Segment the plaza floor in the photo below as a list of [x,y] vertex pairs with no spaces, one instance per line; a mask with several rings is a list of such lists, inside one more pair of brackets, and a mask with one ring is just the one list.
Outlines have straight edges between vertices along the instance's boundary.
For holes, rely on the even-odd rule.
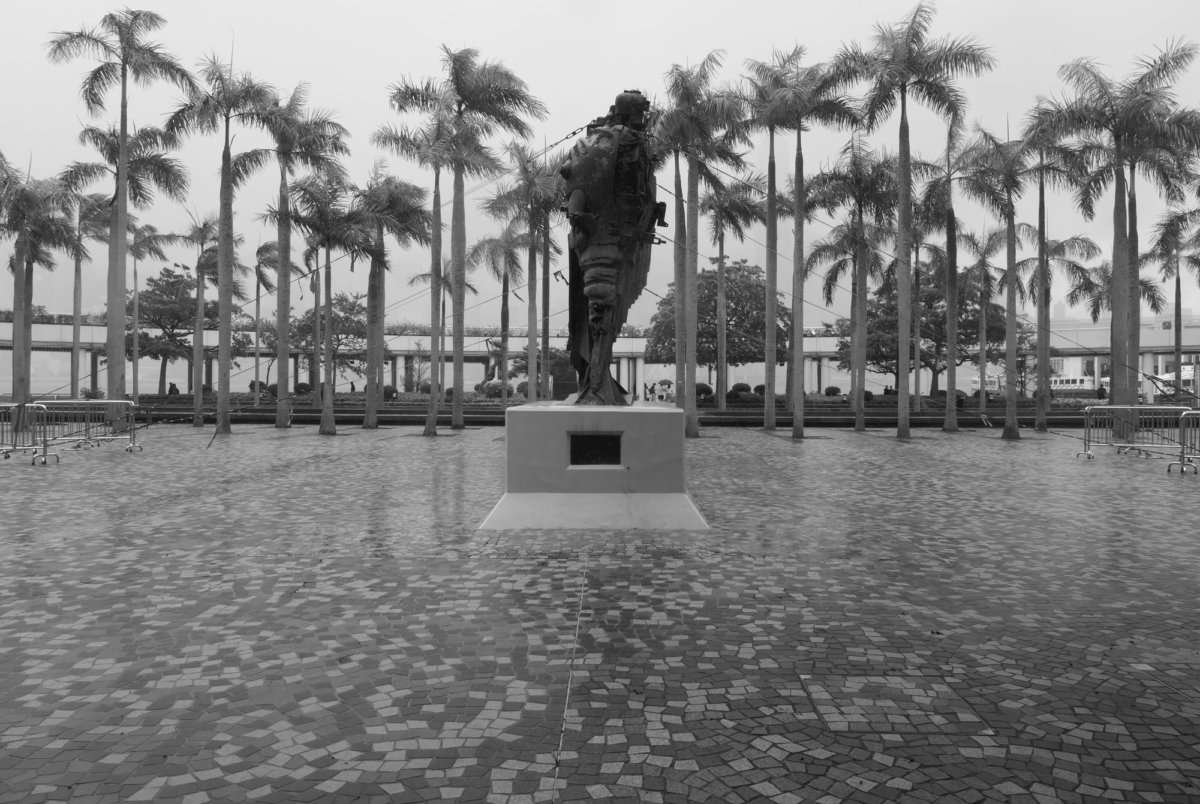
[[0,801],[327,802],[384,801],[1198,801],[1200,793],[1200,478],[1166,473],[1166,461],[1100,453],[1097,461],[1077,460],[1078,433],[1038,434],[1003,443],[997,430],[924,432],[902,443],[889,431],[812,430],[802,443],[760,430],[721,428],[688,443],[689,484],[711,532],[476,531],[505,486],[503,429],[483,428],[423,439],[416,428],[342,429],[336,438],[248,425],[208,446],[213,430],[158,424],[143,434],[141,454],[110,447],[63,452],[62,463],[42,468],[18,459],[0,462]]

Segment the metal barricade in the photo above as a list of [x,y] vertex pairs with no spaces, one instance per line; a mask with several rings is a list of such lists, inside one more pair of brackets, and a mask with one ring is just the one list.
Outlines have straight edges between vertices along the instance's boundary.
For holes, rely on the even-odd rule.
[[59,457],[55,454],[49,453],[46,426],[47,412],[45,406],[37,403],[2,403],[0,407],[0,452],[5,460],[10,459],[13,453],[19,453],[24,455],[33,454],[33,463],[47,463],[49,457],[55,457],[57,463]]
[[1192,409],[1186,407],[1145,405],[1130,406],[1103,405],[1085,407],[1084,449],[1075,456],[1086,455],[1090,460],[1095,457],[1092,448],[1098,446],[1113,446],[1119,454],[1130,452],[1146,458],[1156,454],[1177,454],[1179,450],[1179,432],[1181,416]]
[[125,451],[130,452],[143,449],[136,442],[136,431],[133,402],[126,400],[38,400],[37,403],[45,407],[46,444],[71,444],[77,449],[101,445],[109,442],[126,441]]
[[1168,464],[1167,470],[1169,474],[1174,466],[1179,465],[1181,474],[1186,474],[1189,468],[1195,473],[1200,474],[1200,433],[1200,410],[1189,410],[1181,415],[1179,423],[1179,459]]

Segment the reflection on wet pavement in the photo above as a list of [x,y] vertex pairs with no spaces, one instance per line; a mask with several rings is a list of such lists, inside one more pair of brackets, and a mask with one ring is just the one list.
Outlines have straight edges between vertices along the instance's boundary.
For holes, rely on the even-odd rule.
[[212,429],[156,426],[137,455],[99,447],[42,468],[11,460],[0,470],[0,801],[538,801],[619,798],[648,801],[1039,800],[1193,801],[1200,799],[1200,542],[1190,519],[1200,478],[1165,474],[1165,462],[1113,455],[1077,462],[1075,434],[1028,434],[1015,446],[989,432],[925,433],[905,443],[884,432],[820,431],[802,443],[758,430],[714,429],[688,444],[690,488],[712,532],[475,531],[504,489],[504,443],[499,429],[467,430],[426,440],[412,427],[321,438],[310,428],[244,427],[206,449]]

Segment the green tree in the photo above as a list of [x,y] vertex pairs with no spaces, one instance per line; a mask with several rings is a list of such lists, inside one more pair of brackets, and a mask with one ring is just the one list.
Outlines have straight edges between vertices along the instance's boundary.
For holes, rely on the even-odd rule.
[[88,241],[107,242],[111,216],[108,196],[95,193],[75,193],[72,201],[75,213],[74,230],[75,239],[70,250],[74,262],[72,320],[71,371],[70,392],[72,398],[79,398],[79,385],[81,349],[80,345],[82,318],[82,265],[85,260],[90,261],[91,256],[86,247]]
[[[1111,313],[1113,302],[1114,275],[1112,262],[1106,260],[1096,266],[1089,268],[1086,273],[1072,275],[1072,285],[1066,298],[1067,303],[1072,306],[1085,305],[1093,322],[1097,322],[1106,310]],[[1166,298],[1158,282],[1149,277],[1141,276],[1139,283],[1139,303],[1144,303],[1156,314],[1161,313],[1166,307]]]
[[[276,358],[285,369],[291,356],[289,352],[291,304],[291,284],[297,268],[292,257],[290,203],[290,182],[299,166],[314,171],[337,171],[341,169],[336,157],[349,154],[349,149],[343,142],[349,133],[324,110],[308,110],[308,85],[300,84],[285,98],[275,92],[257,111],[258,120],[271,138],[274,147],[266,150],[279,166],[280,178],[276,214],[276,244],[277,256],[274,263],[276,267]],[[289,371],[283,370],[279,375],[277,386],[275,427],[290,428],[292,404]]]
[[161,233],[151,224],[138,225],[131,215],[127,251],[133,262],[133,275],[134,289],[129,306],[129,313],[132,324],[131,348],[128,354],[133,370],[131,388],[134,405],[139,404],[139,385],[138,380],[140,316],[139,304],[140,298],[140,290],[138,276],[138,263],[152,257],[163,261],[167,259],[164,247],[178,243],[181,239],[177,234]]
[[[933,6],[920,3],[902,20],[894,25],[876,25],[871,51],[864,52],[857,44],[844,48],[837,58],[840,71],[848,77],[867,79],[869,83],[863,109],[863,119],[867,129],[874,129],[899,106],[899,145],[897,172],[897,221],[896,254],[899,259],[897,290],[899,297],[899,325],[906,333],[911,325],[911,306],[912,176],[908,106],[910,96],[945,117],[953,117],[965,107],[965,101],[953,80],[958,75],[979,75],[993,68],[994,61],[989,52],[971,37],[932,39],[928,32],[935,12]],[[909,386],[907,373],[902,373],[898,386],[898,437],[909,438]],[[909,361],[907,337],[898,337],[899,365],[907,365]]]
[[1090,219],[1098,193],[1109,185],[1113,187],[1113,226],[1111,316],[1112,403],[1131,404],[1136,400],[1142,289],[1136,242],[1136,195],[1125,167],[1129,166],[1133,177],[1147,145],[1159,139],[1175,139],[1186,130],[1195,145],[1191,113],[1179,109],[1172,84],[1191,65],[1197,51],[1193,44],[1171,43],[1153,57],[1139,59],[1138,69],[1120,81],[1105,74],[1093,59],[1078,59],[1062,66],[1058,73],[1073,94],[1061,100],[1042,100],[1036,127],[1059,139],[1077,137],[1084,146],[1092,168],[1085,191],[1076,196],[1082,211]]
[[58,179],[33,179],[27,176],[20,180],[10,179],[0,222],[0,234],[15,237],[14,252],[8,265],[14,276],[13,310],[12,385],[14,402],[29,401],[32,341],[34,271],[37,265],[51,271],[56,266],[50,252],[60,249],[70,252],[76,239],[69,215],[73,196]]
[[[280,274],[279,267],[280,257],[277,241],[269,241],[260,245],[255,251],[254,280],[254,298],[255,302],[254,315],[255,336],[254,343],[254,392],[257,403],[260,387],[260,362],[262,337],[261,314],[261,292],[265,289],[268,293],[279,291],[274,279]],[[299,267],[293,264],[289,270],[283,272],[286,283],[290,284],[292,274],[299,272]],[[286,367],[288,362],[286,357],[282,364]],[[285,388],[276,392],[287,392]]]
[[[189,93],[195,86],[190,74],[157,43],[147,41],[147,35],[165,25],[165,19],[152,11],[126,9],[106,14],[95,28],[56,33],[49,44],[48,55],[52,62],[65,62],[80,56],[94,57],[100,63],[85,75],[81,87],[81,95],[90,114],[103,112],[105,95],[114,87],[119,87],[120,99],[115,209],[111,230],[123,232],[127,229],[129,168],[128,132],[128,87],[131,80],[136,84],[147,85],[160,80],[168,81]],[[109,311],[124,310],[126,293],[126,245],[124,237],[112,237],[109,241],[107,303]],[[108,315],[106,344],[108,355],[121,354],[124,342],[123,316]],[[107,396],[111,399],[122,399],[125,394],[124,364],[117,360],[107,367]]]
[[[524,247],[531,253],[535,253],[536,247],[518,231],[519,223],[514,221],[496,234],[482,239],[473,244],[467,255],[467,263],[473,266],[486,265],[490,275],[501,283],[500,335],[501,335],[497,379],[501,379],[501,399],[507,399],[507,388],[510,322],[509,317],[509,297],[513,283],[520,283],[524,278],[525,274],[520,262],[519,249]],[[527,352],[527,365],[536,365],[537,355],[535,349]],[[526,331],[530,341],[536,344],[536,329]],[[536,373],[529,377],[529,386],[536,385]],[[535,294],[527,289],[527,293],[531,298]]]
[[[737,365],[762,362],[763,357],[762,346],[767,331],[764,299],[765,279],[763,269],[741,258],[726,267],[727,323],[728,334],[727,357],[730,364]],[[717,270],[702,271],[698,279],[697,307],[698,317],[697,359],[700,364],[714,366],[717,361]],[[670,363],[675,356],[674,301],[675,288],[673,284],[660,300],[648,330],[645,360],[654,363]],[[776,306],[776,340],[775,365],[785,364],[788,358],[787,342],[791,319],[791,311],[780,297]]]
[[[158,274],[147,277],[146,288],[140,295],[140,315],[148,328],[159,330],[152,336],[142,331],[138,350],[149,358],[160,361],[158,393],[165,394],[167,389],[166,372],[169,364],[181,359],[190,361],[192,353],[190,340],[195,333],[195,315],[194,280],[185,268],[178,271],[165,266]],[[217,316],[217,303],[208,302],[204,311],[204,319],[215,323]]]
[[268,105],[275,94],[270,86],[256,81],[247,72],[236,76],[231,65],[224,64],[215,56],[210,56],[201,64],[200,75],[206,87],[192,86],[185,99],[168,120],[166,130],[173,134],[194,131],[222,136],[219,209],[217,241],[219,323],[218,348],[218,384],[216,422],[216,434],[231,434],[230,411],[230,375],[232,360],[232,326],[235,259],[232,204],[236,186],[246,179],[254,166],[262,163],[263,157],[248,154],[235,171],[231,148],[234,122],[261,126],[260,108]]
[[855,430],[866,430],[863,400],[867,328],[866,305],[869,268],[872,264],[870,232],[880,230],[891,223],[896,203],[896,160],[890,156],[879,157],[867,147],[859,132],[855,133],[841,152],[838,162],[829,169],[815,176],[809,184],[812,206],[829,212],[845,207],[851,217],[850,232],[854,250],[851,317],[853,353],[852,368],[853,382],[851,405],[856,414]]
[[[360,294],[336,293],[320,313],[326,321],[321,329],[324,343],[320,348],[324,353],[322,361],[324,387],[322,397],[332,397],[332,389],[336,375],[361,374],[366,371],[366,308],[363,302],[364,296]],[[308,351],[313,347],[311,340],[313,330],[312,321],[317,312],[310,309],[293,321],[290,330],[294,336],[292,345],[302,351]]]
[[427,194],[423,189],[382,173],[382,164],[377,164],[366,187],[358,192],[356,201],[367,214],[365,224],[372,228],[367,300],[367,366],[366,401],[363,426],[370,429],[378,426],[377,412],[383,401],[385,336],[385,294],[384,273],[390,266],[386,252],[385,233],[390,234],[402,249],[412,244],[429,245],[431,216],[425,205]]
[[712,242],[719,249],[716,264],[717,281],[716,318],[716,394],[718,410],[726,410],[725,394],[728,389],[726,267],[725,239],[727,232],[743,243],[747,228],[765,220],[766,206],[762,199],[761,180],[756,176],[748,176],[726,187],[712,189],[701,199],[701,213],[708,218]]
[[206,282],[215,281],[217,277],[209,275],[206,266],[216,267],[215,253],[218,225],[217,216],[210,214],[198,219],[192,215],[189,228],[182,236],[184,241],[196,250],[195,271],[195,304],[190,382],[193,395],[193,427],[203,427],[204,346],[203,342],[207,307],[205,297]]
[[[739,169],[743,163],[735,147],[744,140],[744,102],[735,92],[715,91],[713,82],[722,63],[722,51],[711,51],[697,65],[686,67],[674,63],[665,76],[668,103],[655,124],[655,135],[672,151],[675,174],[675,285],[678,291],[677,328],[683,335],[676,362],[677,405],[684,409],[687,436],[699,436],[694,390],[696,364],[697,308],[695,304],[699,249],[698,232],[700,209],[699,188],[702,177],[709,186],[721,186],[711,166],[724,164]],[[685,208],[680,171],[680,155],[686,159],[688,171],[686,203]]]
[[452,143],[450,166],[453,176],[451,223],[451,242],[453,330],[452,339],[454,356],[452,414],[452,429],[463,429],[463,386],[464,292],[467,240],[465,222],[465,179],[467,175],[489,175],[496,170],[496,160],[486,148],[486,138],[499,129],[525,138],[532,132],[525,117],[540,119],[546,115],[544,105],[528,91],[527,85],[501,62],[481,60],[479,52],[471,47],[455,51],[444,45],[442,61],[445,74],[441,81],[427,80],[419,85],[403,81],[392,94],[392,104],[399,112],[416,111],[434,113],[448,123]]
[[[997,215],[1005,226],[1005,249],[1006,325],[1008,333],[1005,360],[1006,382],[1006,412],[1001,439],[1020,440],[1017,413],[1017,297],[1022,288],[1017,272],[1018,225],[1016,219],[1016,201],[1023,195],[1030,173],[1031,148],[1027,140],[1002,140],[981,128],[977,128],[974,149],[976,153],[975,163],[964,184],[965,191]],[[1037,236],[1036,230],[1026,228],[1033,238]]]
[[[1200,279],[1200,208],[1166,212],[1156,224],[1150,250],[1144,258],[1160,265],[1160,275],[1164,281],[1172,281],[1174,289],[1173,320],[1175,381],[1174,385],[1176,398],[1181,398],[1182,384],[1181,368],[1183,364],[1182,343],[1182,276],[1184,268],[1188,268],[1196,279]],[[1194,383],[1193,394],[1197,390]]]

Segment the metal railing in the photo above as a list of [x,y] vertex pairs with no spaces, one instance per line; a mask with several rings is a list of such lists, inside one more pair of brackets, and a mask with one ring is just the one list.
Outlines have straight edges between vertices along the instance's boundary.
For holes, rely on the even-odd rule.
[[127,400],[36,400],[45,410],[45,444],[69,444],[77,449],[96,446],[111,442],[126,442],[125,451],[130,452],[143,449],[136,442],[137,430],[134,419],[134,404]]
[[1186,474],[1189,468],[1195,473],[1200,474],[1200,433],[1200,410],[1189,410],[1181,415],[1179,422],[1179,460],[1169,463],[1167,469],[1169,474],[1174,466],[1179,465],[1181,474]]
[[48,443],[46,437],[46,410],[44,405],[33,403],[1,403],[0,408],[0,452],[5,460],[10,459],[13,453],[25,455],[33,454],[33,463],[46,463],[48,458],[52,456],[58,461],[58,456],[48,452]]
[[1119,454],[1132,453],[1146,458],[1156,454],[1174,455],[1180,452],[1180,439],[1181,417],[1192,409],[1180,406],[1139,405],[1131,406],[1102,405],[1085,407],[1084,441],[1083,450],[1075,456],[1085,455],[1090,459],[1094,458],[1093,448],[1099,446],[1114,446]]

